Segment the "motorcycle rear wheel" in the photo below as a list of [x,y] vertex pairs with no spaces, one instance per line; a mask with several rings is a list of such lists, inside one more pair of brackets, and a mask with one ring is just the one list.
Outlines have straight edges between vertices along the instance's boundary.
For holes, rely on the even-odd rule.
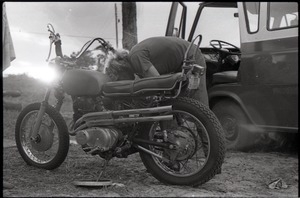
[[212,111],[207,107],[201,103],[191,98],[182,97],[171,101],[167,105],[173,104],[173,108],[172,112],[177,121],[172,123],[166,124],[167,121],[163,121],[165,124],[154,122],[150,124],[144,124],[140,133],[140,137],[147,140],[162,141],[163,138],[157,138],[157,136],[163,136],[161,130],[162,125],[164,125],[168,135],[168,141],[173,143],[177,146],[177,150],[157,148],[159,147],[143,144],[142,146],[147,149],[170,160],[171,163],[167,163],[155,156],[140,150],[140,156],[144,165],[153,176],[160,181],[167,184],[178,185],[198,186],[208,181],[216,175],[220,171],[225,155],[225,137],[220,123]]
[[45,113],[42,119],[42,123],[38,132],[38,140],[36,141],[31,140],[30,138],[36,119],[41,103],[33,103],[24,108],[19,115],[16,123],[15,132],[15,139],[18,150],[24,161],[29,165],[49,170],[54,169],[58,167],[62,164],[66,157],[69,149],[69,138],[68,129],[66,124],[63,118],[60,113],[55,110],[52,106],[47,105]]

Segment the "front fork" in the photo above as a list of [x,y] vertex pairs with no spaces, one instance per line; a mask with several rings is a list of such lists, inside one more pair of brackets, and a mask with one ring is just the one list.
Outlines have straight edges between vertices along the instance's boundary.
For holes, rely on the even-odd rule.
[[[30,140],[37,142],[39,138],[39,137],[38,133],[47,107],[51,91],[51,88],[48,88],[45,95],[44,99],[41,103],[40,109],[39,109],[37,117],[31,136]],[[55,106],[55,109],[59,112],[62,106],[63,102],[64,96],[63,92],[60,92],[56,90],[56,92],[55,97],[57,98],[57,102]],[[54,127],[54,122],[51,122],[50,126],[49,127],[50,131],[52,131]]]

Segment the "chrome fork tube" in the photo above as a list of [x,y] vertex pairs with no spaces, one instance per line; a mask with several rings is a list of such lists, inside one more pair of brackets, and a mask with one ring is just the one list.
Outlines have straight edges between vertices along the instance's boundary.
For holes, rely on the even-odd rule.
[[36,141],[37,141],[38,137],[38,132],[42,122],[42,119],[46,110],[46,106],[48,105],[49,95],[50,97],[51,90],[52,89],[48,88],[45,95],[44,99],[41,103],[41,104],[37,117],[33,130],[31,136],[31,140]]

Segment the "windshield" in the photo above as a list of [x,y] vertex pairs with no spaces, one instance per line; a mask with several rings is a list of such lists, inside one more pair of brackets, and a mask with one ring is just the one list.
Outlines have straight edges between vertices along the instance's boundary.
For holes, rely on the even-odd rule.
[[234,14],[238,12],[237,8],[217,8],[205,7],[201,14],[195,30],[194,37],[199,34],[202,34],[203,38],[202,42],[200,47],[211,47],[208,43],[212,40],[221,40],[232,44],[240,48],[239,22],[237,17],[234,17]]

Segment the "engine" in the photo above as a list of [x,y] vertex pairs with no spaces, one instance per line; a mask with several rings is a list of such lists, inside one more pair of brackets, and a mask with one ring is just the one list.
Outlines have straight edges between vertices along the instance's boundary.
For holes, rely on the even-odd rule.
[[[133,122],[123,123],[118,123],[114,124],[114,127],[98,126],[78,131],[76,134],[76,139],[77,143],[83,146],[84,150],[96,150],[102,153],[106,151],[110,151],[119,146],[117,143],[121,140],[127,135],[134,130],[136,124]],[[134,109],[138,106],[140,108],[145,108],[148,104],[144,101],[134,101],[130,100],[128,101],[124,100],[120,101],[115,101],[110,99],[98,97],[73,97],[73,102],[74,116],[75,120],[79,119],[82,116],[91,112],[101,112],[115,110],[119,110]]]
[[110,127],[92,127],[94,128],[89,128],[84,130],[78,131],[76,135],[76,139],[77,143],[83,146],[87,146],[88,148],[100,150],[102,152],[110,150],[116,146],[118,142],[122,137],[122,132],[114,128]]
[[74,118],[76,120],[82,116],[87,113],[100,111],[104,111],[104,108],[102,103],[102,99],[99,97],[72,97],[73,102]]

